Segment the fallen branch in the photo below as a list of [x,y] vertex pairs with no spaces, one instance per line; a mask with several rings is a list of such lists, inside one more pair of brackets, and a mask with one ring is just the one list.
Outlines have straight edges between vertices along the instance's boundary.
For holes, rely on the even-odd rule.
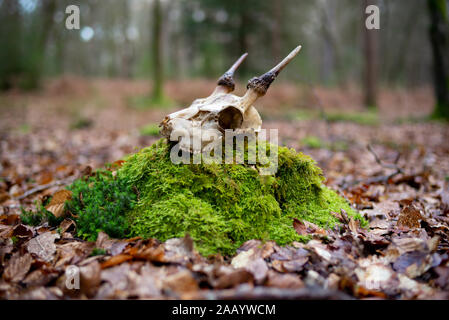
[[33,194],[47,189],[56,186],[65,185],[69,184],[75,180],[74,176],[69,178],[70,179],[61,180],[38,186],[26,191],[25,193],[18,197],[14,198],[14,200],[19,200],[19,201]]
[[393,163],[385,163],[378,155],[374,150],[370,144],[368,143],[367,148],[374,157],[376,162],[382,167],[386,169],[394,169],[395,171],[388,175],[379,176],[373,177],[363,180],[355,180],[350,183],[343,182],[345,183],[340,187],[344,190],[348,189],[350,186],[355,185],[361,183],[368,185],[378,183],[387,183],[391,179],[397,175],[404,173],[403,169],[397,165],[401,155],[399,151]]

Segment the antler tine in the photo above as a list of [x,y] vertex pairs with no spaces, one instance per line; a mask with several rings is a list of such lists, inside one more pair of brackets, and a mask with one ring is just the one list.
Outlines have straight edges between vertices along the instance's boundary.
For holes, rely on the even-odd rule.
[[258,77],[252,78],[248,83],[247,88],[256,91],[259,96],[263,96],[266,92],[271,84],[276,78],[281,71],[288,65],[299,52],[301,49],[301,45],[299,45],[276,66],[266,73]]
[[222,75],[219,79],[217,83],[217,85],[216,92],[218,89],[223,90],[227,93],[228,93],[233,91],[235,87],[235,83],[233,77],[235,72],[242,63],[246,58],[248,55],[248,53],[244,53],[231,67],[231,68]]

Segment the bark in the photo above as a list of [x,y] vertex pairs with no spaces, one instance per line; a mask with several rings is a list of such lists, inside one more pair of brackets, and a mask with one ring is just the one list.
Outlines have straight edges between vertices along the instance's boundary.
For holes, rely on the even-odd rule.
[[15,85],[15,77],[20,73],[22,68],[21,63],[21,37],[22,33],[21,22],[21,16],[19,10],[19,5],[18,0],[11,0],[13,1],[8,1],[1,4],[0,18],[2,22],[2,26],[0,30],[0,36],[2,39],[3,46],[0,50],[0,58],[2,62],[0,65],[0,90],[7,90],[11,88]]
[[163,71],[164,73],[163,66],[162,37],[162,10],[160,0],[154,0],[153,15],[153,37],[152,41],[153,65],[153,91],[152,95],[153,99],[158,100],[163,99]]
[[[364,58],[365,62],[364,79],[364,103],[366,107],[376,107],[377,105],[378,67],[378,30],[368,30],[365,25],[365,19],[363,20],[364,36]],[[363,11],[363,15],[365,18],[365,10],[367,6],[372,5],[376,5],[377,0],[364,0]]]
[[430,39],[433,55],[434,83],[436,99],[436,106],[434,112],[435,116],[449,119],[449,28],[447,4],[445,0],[428,0],[428,5],[431,23],[430,30]]
[[272,40],[272,54],[275,61],[279,61],[282,57],[281,56],[281,39],[282,33],[281,35],[282,17],[282,0],[273,0],[272,5],[273,5],[272,10],[273,8],[273,17]]

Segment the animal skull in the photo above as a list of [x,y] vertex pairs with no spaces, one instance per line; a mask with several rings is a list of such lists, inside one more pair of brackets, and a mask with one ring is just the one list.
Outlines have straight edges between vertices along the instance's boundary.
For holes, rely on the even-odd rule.
[[245,95],[241,97],[231,94],[235,87],[233,77],[234,73],[247,56],[247,53],[243,54],[223,76],[219,78],[216,88],[209,97],[197,99],[189,107],[168,115],[161,123],[162,129],[160,133],[171,141],[179,141],[179,148],[194,154],[210,150],[214,147],[215,143],[220,142],[226,129],[233,129],[240,133],[259,132],[262,124],[262,119],[253,104],[257,99],[265,94],[271,84],[286,65],[299,53],[302,46],[298,46],[276,66],[261,76],[252,78],[248,83]]

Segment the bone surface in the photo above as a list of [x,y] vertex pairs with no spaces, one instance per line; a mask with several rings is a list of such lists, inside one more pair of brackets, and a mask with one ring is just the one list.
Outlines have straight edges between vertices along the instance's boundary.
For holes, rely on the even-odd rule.
[[226,129],[232,129],[241,133],[260,132],[262,124],[262,119],[253,104],[258,98],[266,94],[268,88],[285,66],[299,53],[302,46],[298,46],[285,58],[277,65],[266,73],[249,81],[247,87],[247,92],[241,97],[231,94],[235,87],[235,83],[233,77],[235,72],[247,57],[247,53],[243,54],[219,79],[216,87],[210,96],[195,100],[189,107],[168,115],[161,123],[161,134],[171,141],[179,141],[180,149],[193,153],[198,153],[212,150],[216,143],[220,143]]

